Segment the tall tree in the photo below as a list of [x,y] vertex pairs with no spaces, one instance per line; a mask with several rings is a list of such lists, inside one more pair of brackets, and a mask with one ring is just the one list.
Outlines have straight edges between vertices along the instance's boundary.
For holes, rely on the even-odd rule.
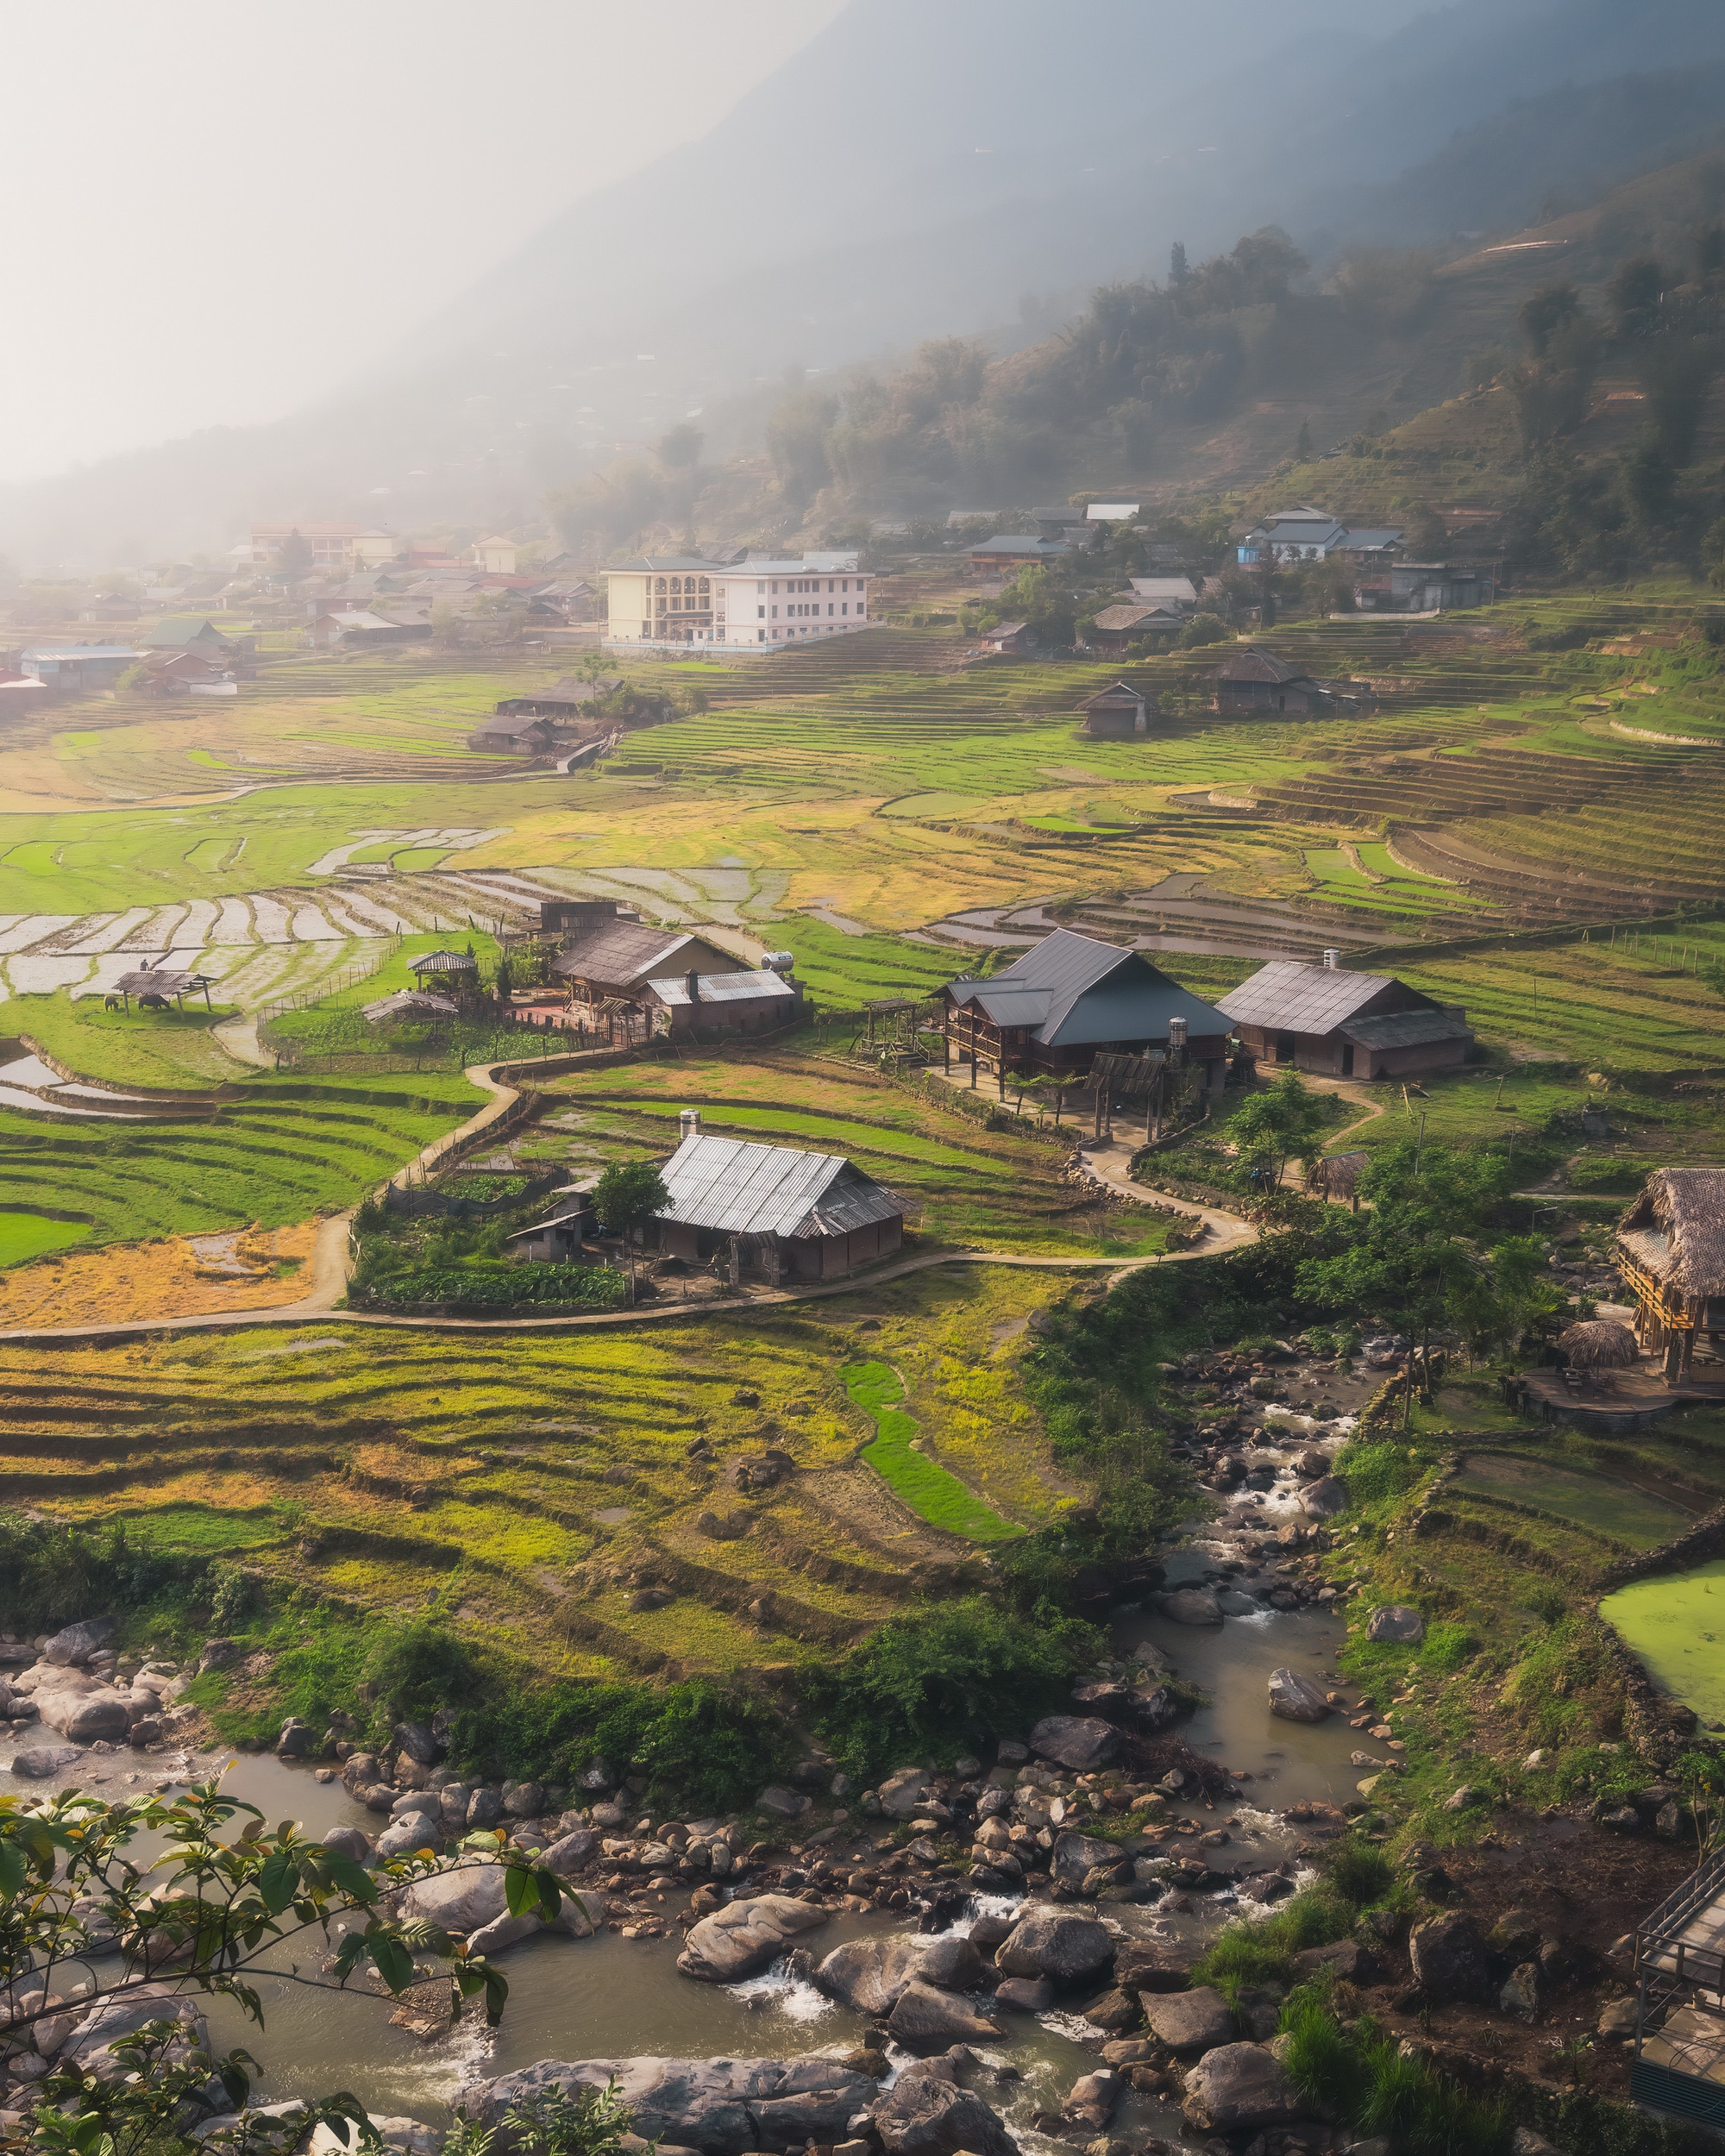
[[631,1307],[637,1298],[634,1237],[654,1216],[668,1207],[671,1196],[655,1163],[643,1160],[629,1163],[612,1163],[602,1172],[593,1193],[594,1207],[603,1229],[623,1238],[628,1267]]

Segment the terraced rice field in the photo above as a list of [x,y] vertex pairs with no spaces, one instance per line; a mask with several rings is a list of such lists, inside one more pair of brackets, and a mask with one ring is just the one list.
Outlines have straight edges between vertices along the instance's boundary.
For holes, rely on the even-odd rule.
[[[1039,1524],[1074,1494],[1054,1469],[1016,1369],[1026,1318],[1051,1291],[1035,1272],[969,1267],[925,1274],[812,1307],[599,1335],[487,1341],[344,1331],[338,1317],[285,1332],[205,1336],[97,1350],[22,1351],[0,1344],[0,1500],[90,1520],[122,1520],[174,1546],[242,1553],[246,1563],[367,1609],[440,1606],[532,1646],[553,1666],[615,1671],[760,1667],[826,1652],[961,1574],[974,1545],[922,1521],[858,1456],[874,1429],[847,1396],[841,1372],[864,1353],[903,1371],[927,1451],[1013,1530]],[[770,1445],[791,1455],[796,1470],[767,1489],[735,1487],[734,1467]],[[630,1608],[648,1583],[673,1595],[663,1608]]]
[[1542,1513],[1634,1550],[1659,1546],[1693,1523],[1695,1514],[1665,1501],[1628,1481],[1565,1467],[1536,1456],[1502,1452],[1472,1456],[1451,1487],[1471,1495],[1502,1500]]
[[425,1145],[485,1103],[461,1076],[427,1075],[317,1080],[257,1076],[242,1087],[238,1098],[211,1104],[184,1119],[123,1124],[96,1119],[73,1122],[0,1109],[0,1205],[14,1214],[66,1218],[85,1227],[91,1243],[202,1232],[255,1223],[272,1228],[353,1205]]

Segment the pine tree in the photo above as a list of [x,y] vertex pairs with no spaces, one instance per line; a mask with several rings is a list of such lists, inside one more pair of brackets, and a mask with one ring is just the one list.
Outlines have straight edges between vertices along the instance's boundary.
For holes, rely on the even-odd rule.
[[1296,443],[1295,456],[1297,461],[1302,463],[1309,461],[1313,454],[1313,446],[1308,422],[1302,421],[1300,428]]
[[1172,244],[1170,258],[1170,281],[1172,285],[1178,286],[1183,285],[1189,275],[1187,253],[1184,242],[1177,241]]

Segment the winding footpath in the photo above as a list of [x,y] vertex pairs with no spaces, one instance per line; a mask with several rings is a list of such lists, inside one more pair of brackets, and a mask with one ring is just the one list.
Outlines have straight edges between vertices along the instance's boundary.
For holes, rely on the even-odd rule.
[[[1132,1150],[1108,1141],[1080,1152],[1084,1171],[1098,1186],[1144,1205],[1199,1219],[1208,1232],[1195,1248],[1132,1258],[1044,1256],[958,1248],[925,1252],[837,1282],[613,1312],[535,1317],[463,1318],[417,1316],[338,1308],[348,1275],[350,1210],[320,1221],[309,1269],[311,1282],[305,1294],[291,1304],[248,1310],[60,1326],[0,1328],[0,1344],[73,1345],[139,1338],[298,1325],[310,1320],[391,1330],[467,1333],[566,1332],[628,1326],[696,1322],[708,1314],[751,1311],[858,1293],[939,1266],[975,1264],[1061,1272],[1106,1272],[1119,1279],[1151,1265],[1193,1261],[1248,1245],[1260,1238],[1257,1225],[1239,1216],[1145,1188],[1127,1176]],[[503,1074],[521,1067],[504,1064],[470,1066],[467,1079],[493,1096],[471,1119],[426,1146],[392,1181],[430,1171],[453,1149],[501,1123],[521,1096]]]

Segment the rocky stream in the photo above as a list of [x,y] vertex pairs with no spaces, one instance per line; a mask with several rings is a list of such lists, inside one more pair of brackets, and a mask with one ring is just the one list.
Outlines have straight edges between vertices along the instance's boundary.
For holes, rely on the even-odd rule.
[[[254,2107],[286,2106],[304,2092],[349,2089],[413,2156],[436,2150],[456,2107],[491,2122],[534,2090],[617,2079],[642,2134],[671,2152],[836,2151],[838,2156],[1007,2156],[1015,2141],[1117,2156],[1195,2132],[1264,2155],[1345,2147],[1348,2137],[1306,2116],[1273,2049],[1277,2000],[1246,1994],[1234,2013],[1189,1972],[1224,1922],[1270,1908],[1299,1883],[1314,1853],[1365,1807],[1360,1778],[1395,1771],[1396,1739],[1335,1674],[1343,1626],[1305,1561],[1333,1539],[1343,1493],[1327,1470],[1364,1388],[1333,1366],[1263,1375],[1223,1363],[1186,1373],[1233,1416],[1193,1451],[1220,1506],[1112,1613],[1113,1657],[1076,1687],[1070,1708],[944,1773],[910,1761],[863,1791],[813,1756],[741,1818],[656,1818],[622,1762],[591,1761],[573,1788],[476,1783],[445,1761],[439,1722],[400,1726],[383,1752],[360,1751],[343,1732],[286,1725],[275,1757],[199,1748],[200,1717],[177,1701],[189,1670],[122,1665],[100,1621],[1,1648],[13,1792],[80,1786],[116,1796],[223,1776],[226,1789],[367,1860],[442,1846],[455,1833],[494,1827],[531,1850],[572,1889],[555,1924],[507,1914],[497,1864],[429,1871],[404,1889],[399,1904],[503,1959],[511,1992],[501,2027],[448,2022],[446,1984],[390,2000],[265,1977],[263,2033],[222,2000],[180,2009],[217,2050],[243,2042],[264,2061]],[[55,2054],[99,2064],[115,2035],[160,2008],[158,1997],[86,2009],[64,1978]],[[47,2062],[16,2047],[0,2067],[0,2109],[21,2109]]]

